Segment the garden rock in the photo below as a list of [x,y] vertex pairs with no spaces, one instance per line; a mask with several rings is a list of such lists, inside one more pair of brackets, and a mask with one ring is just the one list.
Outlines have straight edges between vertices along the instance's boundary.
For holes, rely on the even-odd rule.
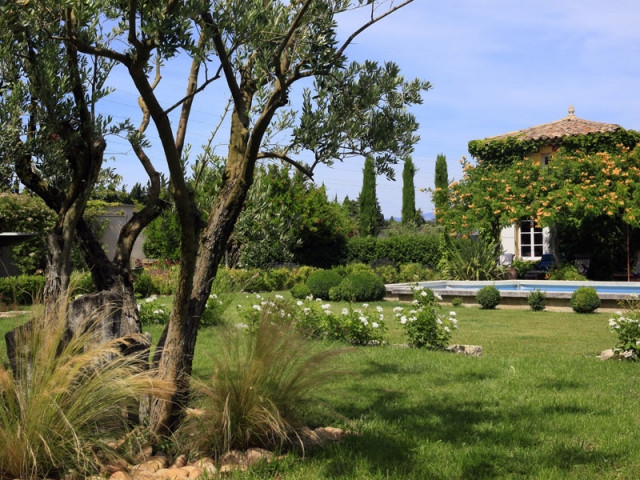
[[121,470],[114,473],[108,478],[112,480],[189,480],[203,477],[206,473],[210,478],[218,473],[213,461],[210,457],[203,457],[194,462],[187,464],[187,457],[184,455],[178,456],[170,466],[167,458],[159,455],[150,458],[143,463],[131,467],[127,470]]
[[616,355],[613,349],[609,349],[602,351],[598,357],[599,359],[604,361],[605,360],[611,359],[616,357]]
[[352,435],[353,432],[334,427],[320,427],[313,430],[306,428],[302,429],[298,434],[304,448],[307,448],[320,446],[329,441],[334,442],[340,442],[345,435]]
[[461,354],[465,355],[478,357],[482,356],[483,349],[482,346],[474,345],[467,345],[455,344],[446,348],[446,351],[453,353]]

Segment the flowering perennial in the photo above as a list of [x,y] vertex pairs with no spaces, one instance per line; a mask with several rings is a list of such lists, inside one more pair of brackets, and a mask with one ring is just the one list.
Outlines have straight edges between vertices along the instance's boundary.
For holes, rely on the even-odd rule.
[[272,317],[281,319],[292,324],[302,334],[311,338],[345,341],[354,345],[377,345],[382,343],[386,329],[382,306],[370,308],[368,304],[362,304],[361,308],[345,307],[338,313],[334,312],[331,305],[309,296],[305,300],[289,301],[278,295],[273,300],[255,296],[260,301],[249,308],[243,308],[239,305],[240,314],[249,325],[257,325],[261,314],[265,312],[270,313]]
[[414,298],[411,309],[407,311],[401,307],[394,308],[394,313],[407,332],[409,345],[415,347],[421,347],[435,349],[442,349],[446,347],[454,330],[458,328],[458,324],[455,311],[451,311],[446,315],[438,314],[436,310],[438,306],[437,301],[442,299],[429,289],[414,289]]

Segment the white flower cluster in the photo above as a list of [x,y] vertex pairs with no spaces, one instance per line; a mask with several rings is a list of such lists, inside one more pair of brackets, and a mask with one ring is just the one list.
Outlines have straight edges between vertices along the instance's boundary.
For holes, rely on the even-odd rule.
[[621,311],[616,311],[616,318],[609,318],[609,325],[610,329],[616,331],[621,329],[629,325],[634,324],[638,324],[640,323],[638,319],[626,317],[624,315]]

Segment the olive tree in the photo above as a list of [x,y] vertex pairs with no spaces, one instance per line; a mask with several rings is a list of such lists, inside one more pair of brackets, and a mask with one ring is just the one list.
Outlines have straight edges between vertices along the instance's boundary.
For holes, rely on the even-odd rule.
[[[152,175],[154,171],[143,150],[151,140],[144,134],[151,125],[162,149],[162,163],[169,173],[169,187],[180,224],[180,274],[169,323],[163,333],[154,359],[161,379],[172,381],[177,386],[174,397],[167,401],[157,400],[151,408],[151,425],[158,435],[172,431],[188,398],[189,380],[199,321],[229,239],[252,184],[257,161],[272,159],[293,165],[310,177],[318,163],[330,164],[352,154],[374,157],[378,171],[390,174],[392,164],[409,155],[416,140],[417,123],[406,107],[421,101],[420,94],[430,86],[424,81],[405,82],[394,64],[379,65],[373,62],[347,65],[346,49],[360,33],[413,1],[406,0],[399,3],[371,0],[316,0],[248,2],[244,0],[164,0],[132,1],[100,0],[92,2],[43,0],[23,3],[19,10],[20,21],[40,38],[44,47],[72,53],[70,72],[79,65],[95,74],[84,85],[101,84],[114,65],[125,70],[130,83],[138,93],[143,119],[138,129],[123,125],[139,159]],[[205,91],[217,88],[226,93],[231,101],[219,110],[226,114],[227,149],[219,185],[204,222],[193,192],[185,174],[187,132],[193,107]],[[82,145],[92,155],[72,156],[82,169],[89,169],[93,183],[95,158],[101,158],[108,121],[92,114],[92,103],[87,104],[86,127],[90,134]],[[184,71],[184,94],[177,102],[164,97],[157,88],[164,71]],[[359,8],[365,13],[361,26],[343,36],[338,30],[339,16]],[[306,85],[302,98],[302,111],[298,114],[290,97],[299,83]],[[84,242],[82,220],[78,219],[75,228],[77,238]],[[300,160],[303,150],[312,153],[312,163]],[[87,98],[90,90],[74,96],[76,104]],[[178,111],[178,121],[171,122],[170,113]],[[85,125],[80,117],[72,126]],[[215,118],[210,130],[218,131]],[[39,86],[30,82],[29,87],[38,90]],[[182,68],[186,58],[190,66]]]

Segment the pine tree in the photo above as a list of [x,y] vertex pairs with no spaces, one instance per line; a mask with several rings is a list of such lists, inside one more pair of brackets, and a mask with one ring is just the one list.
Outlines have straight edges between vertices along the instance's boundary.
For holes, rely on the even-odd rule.
[[444,154],[438,154],[436,159],[435,170],[435,191],[433,196],[433,200],[436,211],[436,218],[440,217],[441,213],[446,210],[448,206],[448,202],[447,198],[448,194],[448,187],[449,183],[448,176],[446,158]]
[[402,224],[407,225],[415,223],[416,219],[415,198],[414,175],[415,177],[416,170],[411,158],[410,157],[405,160],[403,172],[402,210]]
[[376,177],[373,157],[366,157],[363,173],[363,184],[359,199],[360,207],[360,236],[376,236],[378,232],[377,203],[376,192]]

